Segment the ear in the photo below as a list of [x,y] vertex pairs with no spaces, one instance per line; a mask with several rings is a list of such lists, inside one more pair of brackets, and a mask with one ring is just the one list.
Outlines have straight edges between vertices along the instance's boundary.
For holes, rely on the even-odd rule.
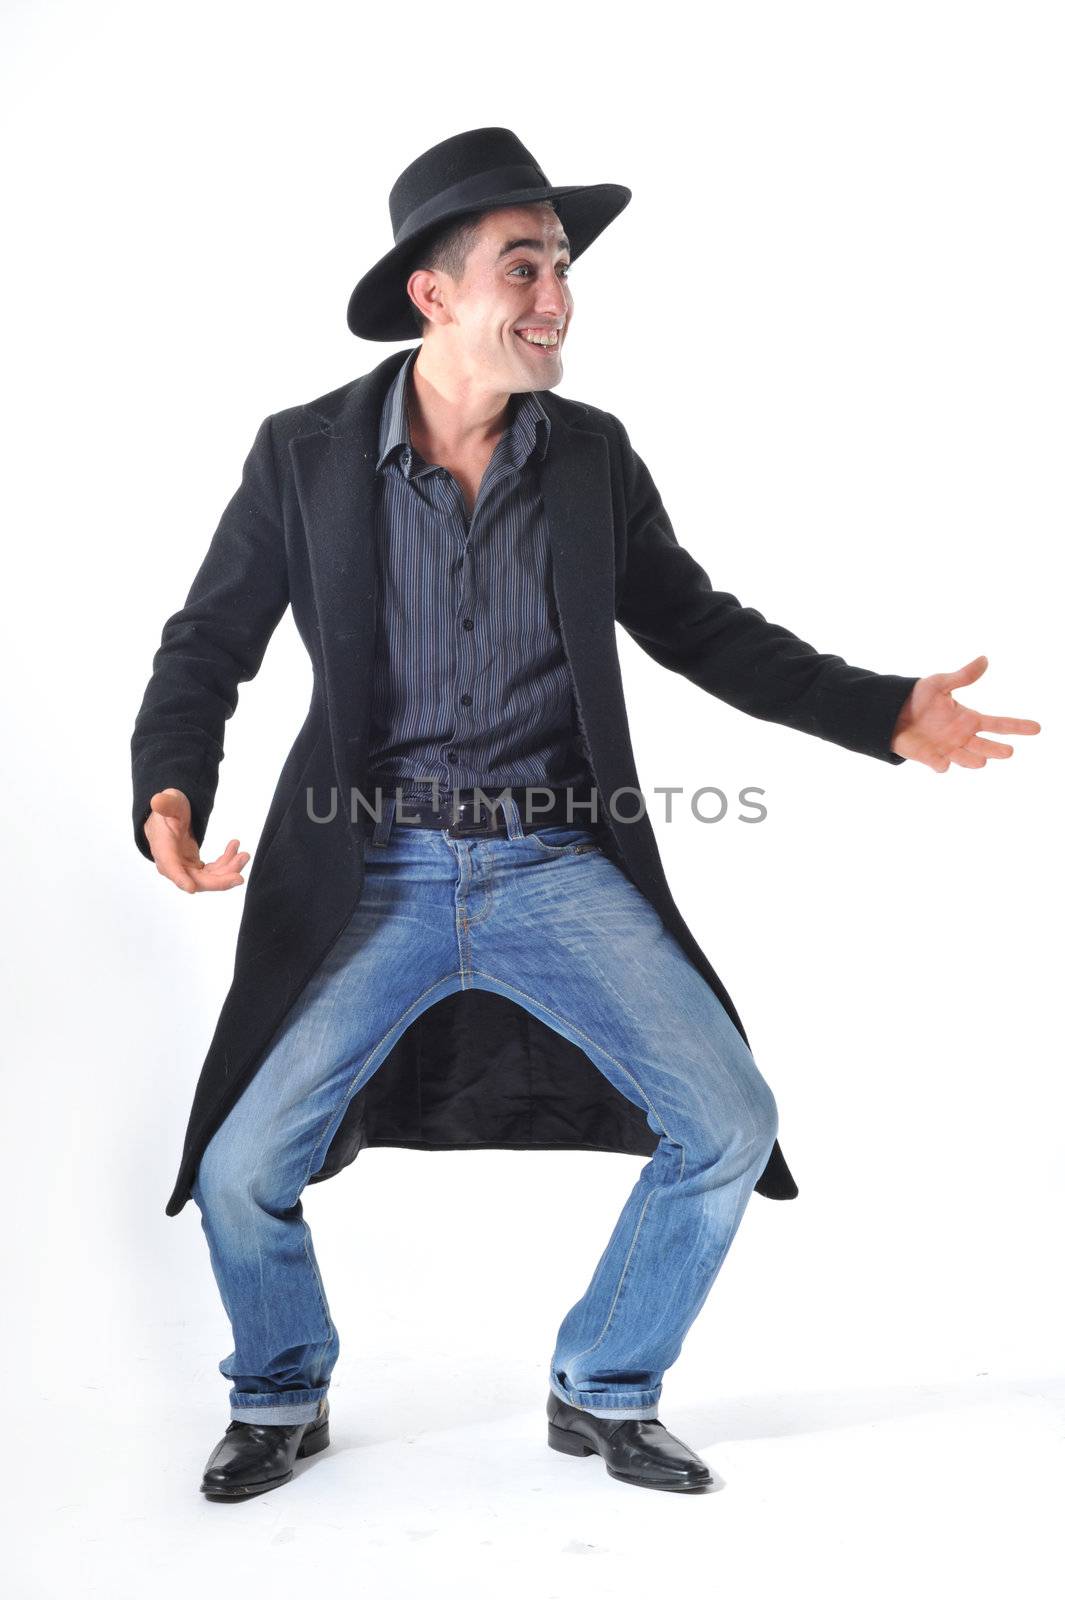
[[407,281],[407,294],[414,307],[428,322],[441,324],[452,319],[444,306],[439,281],[441,274],[437,269],[427,268],[419,268],[412,272]]

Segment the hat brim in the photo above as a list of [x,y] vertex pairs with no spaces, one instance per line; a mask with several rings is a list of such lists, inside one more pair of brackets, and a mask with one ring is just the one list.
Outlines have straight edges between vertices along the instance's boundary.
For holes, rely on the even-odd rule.
[[596,185],[526,188],[505,193],[475,206],[446,211],[394,247],[361,278],[350,296],[347,312],[348,327],[355,336],[372,341],[404,341],[422,336],[406,288],[406,279],[427,237],[449,222],[492,209],[548,199],[556,202],[556,209],[570,243],[570,260],[575,260],[623,210],[631,198],[631,190],[622,185],[605,183]]

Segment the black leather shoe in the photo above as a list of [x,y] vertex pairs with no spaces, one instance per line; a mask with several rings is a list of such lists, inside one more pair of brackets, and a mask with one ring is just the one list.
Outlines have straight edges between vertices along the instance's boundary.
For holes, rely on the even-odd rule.
[[714,1482],[708,1467],[694,1451],[670,1433],[658,1419],[624,1419],[617,1421],[597,1416],[562,1401],[551,1389],[547,1405],[549,1446],[566,1454],[581,1456],[598,1453],[605,1461],[607,1473],[618,1480],[644,1487],[681,1492],[701,1492]]
[[211,1500],[245,1499],[283,1485],[293,1477],[295,1460],[322,1452],[329,1445],[329,1412],[327,1399],[322,1401],[318,1417],[310,1421],[291,1425],[264,1425],[232,1421],[207,1462],[200,1490]]

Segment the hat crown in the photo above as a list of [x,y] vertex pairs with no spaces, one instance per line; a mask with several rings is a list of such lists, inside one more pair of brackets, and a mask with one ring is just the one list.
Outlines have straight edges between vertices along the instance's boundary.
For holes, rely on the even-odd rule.
[[511,190],[550,186],[548,178],[528,150],[509,128],[489,127],[461,132],[429,148],[408,165],[396,180],[388,196],[394,242],[398,244],[452,205],[468,205],[473,210],[481,198],[489,205],[493,196]]

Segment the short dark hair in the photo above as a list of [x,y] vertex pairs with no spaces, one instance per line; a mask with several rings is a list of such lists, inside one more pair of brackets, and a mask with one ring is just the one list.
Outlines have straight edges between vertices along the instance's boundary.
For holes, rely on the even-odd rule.
[[[430,234],[407,269],[408,278],[415,270],[437,270],[445,272],[455,281],[462,280],[469,254],[476,244],[482,220],[493,208],[461,217],[457,221],[446,223],[434,234]],[[419,335],[423,336],[430,321],[408,296],[411,313],[419,328]],[[534,202],[548,204],[555,210],[553,201]]]
[[[467,259],[476,242],[481,221],[487,213],[481,212],[444,225],[424,242],[416,258],[408,267],[408,275],[417,270],[437,270],[445,272],[457,282],[463,277]],[[422,336],[430,321],[410,299],[410,310]]]

